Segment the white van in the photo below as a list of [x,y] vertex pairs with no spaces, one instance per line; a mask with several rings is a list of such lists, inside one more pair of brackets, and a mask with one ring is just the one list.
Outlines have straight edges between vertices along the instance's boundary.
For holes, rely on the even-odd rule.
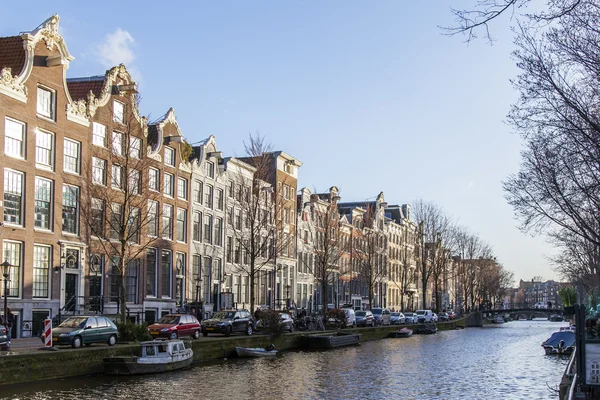
[[346,326],[349,327],[356,327],[356,320],[355,311],[351,308],[347,308],[343,309],[346,315],[347,319]]
[[417,322],[420,323],[426,323],[433,322],[433,312],[430,310],[417,310],[416,313]]

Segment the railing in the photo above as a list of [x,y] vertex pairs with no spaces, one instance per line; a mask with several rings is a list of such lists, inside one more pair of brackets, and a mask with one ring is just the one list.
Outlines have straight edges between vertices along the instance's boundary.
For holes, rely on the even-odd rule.
[[[85,314],[102,314],[104,311],[104,296],[71,296],[65,300],[65,304],[58,311],[57,316],[53,318],[53,326],[60,324],[65,316]],[[83,307],[79,307],[81,303]],[[81,302],[78,300],[84,300]]]

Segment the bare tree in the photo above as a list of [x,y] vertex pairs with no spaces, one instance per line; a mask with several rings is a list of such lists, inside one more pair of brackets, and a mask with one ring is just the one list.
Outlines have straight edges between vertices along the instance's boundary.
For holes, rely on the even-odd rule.
[[160,191],[150,191],[148,179],[144,179],[154,162],[147,154],[143,147],[144,139],[143,130],[146,120],[140,118],[131,110],[138,105],[134,103],[123,115],[124,128],[118,134],[114,134],[111,143],[105,143],[105,148],[98,146],[91,146],[91,163],[83,166],[82,171],[85,177],[80,204],[80,219],[88,233],[90,252],[97,255],[102,253],[110,262],[110,272],[117,280],[121,323],[126,321],[126,302],[127,298],[126,285],[127,269],[136,267],[145,255],[147,250],[160,236],[158,232],[158,206],[160,198]]
[[401,298],[401,303],[402,311],[404,311],[404,298],[406,291],[407,287],[415,282],[415,275],[413,270],[411,267],[412,263],[417,257],[414,251],[409,251],[408,235],[409,231],[409,227],[414,225],[403,226],[403,228],[401,258],[400,282],[401,290],[400,294]]
[[568,232],[561,232],[557,237],[553,237],[553,241],[562,251],[555,257],[549,259],[554,264],[556,272],[558,272],[562,278],[579,286],[584,288],[586,293],[600,286],[600,247],[593,243],[587,241],[581,237]]
[[451,14],[455,17],[454,25],[446,26],[441,28],[444,33],[451,36],[458,34],[462,34],[466,35],[466,42],[470,42],[478,37],[480,31],[483,31],[483,35],[489,43],[493,43],[494,40],[490,29],[490,25],[503,16],[508,16],[512,19],[517,19],[524,23],[535,24],[546,23],[558,20],[569,15],[578,8],[583,8],[584,4],[590,2],[585,0],[548,0],[545,7],[540,10],[530,13],[524,12],[532,0],[479,0],[473,8],[469,9],[463,9],[451,8]]
[[250,134],[248,142],[244,142],[247,157],[239,158],[253,167],[254,171],[251,177],[244,173],[243,169],[239,168],[231,174],[236,182],[235,205],[236,215],[230,215],[230,219],[233,223],[233,233],[235,242],[234,257],[237,272],[247,275],[250,281],[250,309],[254,310],[256,302],[256,287],[259,276],[265,272],[276,270],[277,256],[285,249],[292,244],[288,242],[282,234],[283,228],[283,221],[282,214],[284,202],[283,194],[277,192],[271,183],[275,181],[275,166],[272,151],[272,146],[259,134]]
[[322,310],[327,310],[327,294],[329,285],[335,285],[338,277],[348,272],[341,262],[342,258],[349,250],[349,243],[344,237],[341,230],[340,217],[337,204],[340,197],[336,188],[332,188],[329,193],[322,195],[312,193],[308,210],[301,210],[308,215],[303,215],[307,220],[304,226],[308,236],[306,241],[312,244],[311,252],[313,257],[298,258],[298,262],[303,264],[304,268],[314,277],[321,290],[321,300]]

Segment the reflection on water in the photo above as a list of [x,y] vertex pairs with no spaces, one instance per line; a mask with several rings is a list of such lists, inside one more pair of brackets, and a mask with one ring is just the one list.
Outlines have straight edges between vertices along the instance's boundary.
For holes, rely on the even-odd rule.
[[254,399],[497,399],[557,399],[556,395],[548,387],[556,389],[568,359],[546,356],[540,344],[554,331],[566,324],[543,321],[516,321],[510,323],[479,328],[444,332],[432,335],[367,342],[359,346],[324,352],[289,352],[276,359],[234,359],[165,374],[125,378],[119,377],[97,376],[63,380],[6,388],[0,391],[1,398],[22,399],[161,399],[176,398],[180,400],[211,398]]

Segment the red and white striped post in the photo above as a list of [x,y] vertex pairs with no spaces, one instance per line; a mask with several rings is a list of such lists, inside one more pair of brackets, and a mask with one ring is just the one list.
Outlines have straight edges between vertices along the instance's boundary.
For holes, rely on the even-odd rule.
[[44,322],[44,329],[45,343],[45,347],[52,347],[52,320],[50,319],[45,319]]

